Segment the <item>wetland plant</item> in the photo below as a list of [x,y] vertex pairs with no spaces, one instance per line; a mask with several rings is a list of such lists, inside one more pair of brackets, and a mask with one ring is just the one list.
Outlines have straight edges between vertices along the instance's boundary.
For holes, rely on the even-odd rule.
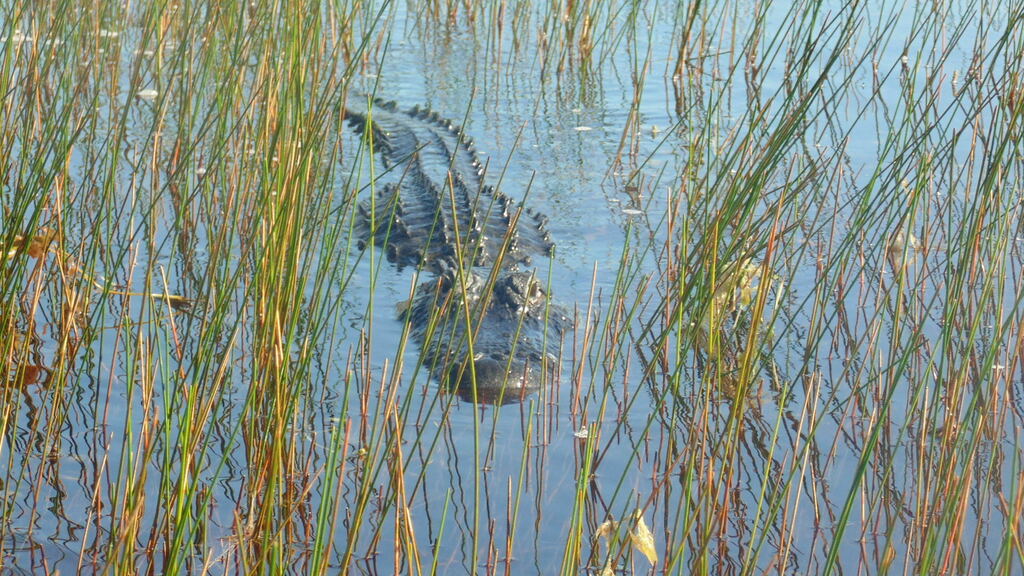
[[[1014,2],[890,5],[883,2],[706,3],[511,1],[117,3],[11,1],[0,7],[0,356],[4,363],[0,425],[0,564],[13,572],[134,574],[333,573],[809,573],[1017,574],[1024,570],[1021,412],[1022,166],[1024,11]],[[379,139],[346,123],[347,110],[367,94],[440,108],[478,138],[487,183],[551,216],[556,255],[536,262],[535,280],[567,308],[576,330],[566,330],[550,382],[504,406],[464,402],[446,388],[430,349],[443,330],[417,329],[395,307],[429,276],[415,265],[399,271],[376,245],[360,246],[360,208],[410,171],[408,161],[384,165]],[[480,319],[463,287],[458,333],[471,344]],[[462,166],[434,160],[451,199]],[[475,261],[468,247],[452,254],[465,271]],[[510,233],[494,257],[514,257]]]

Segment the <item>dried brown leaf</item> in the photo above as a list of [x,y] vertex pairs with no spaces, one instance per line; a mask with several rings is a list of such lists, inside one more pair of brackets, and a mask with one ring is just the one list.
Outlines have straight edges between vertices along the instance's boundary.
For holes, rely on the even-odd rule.
[[56,240],[57,234],[56,230],[44,227],[42,227],[37,232],[29,241],[26,251],[33,258],[37,259],[42,257],[49,249],[49,247],[54,240]]

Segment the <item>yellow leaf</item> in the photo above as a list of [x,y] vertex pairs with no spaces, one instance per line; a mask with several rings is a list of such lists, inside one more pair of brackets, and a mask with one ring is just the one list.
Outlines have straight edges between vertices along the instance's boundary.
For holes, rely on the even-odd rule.
[[754,297],[755,289],[748,283],[741,288],[740,293],[739,303],[740,307],[745,308],[749,307]]
[[616,536],[619,524],[612,519],[608,519],[598,527],[595,536],[604,540],[607,545],[612,546],[616,541]]
[[657,552],[655,548],[654,538],[645,521],[641,510],[636,510],[636,523],[633,529],[630,533],[630,537],[633,547],[644,555],[652,565],[656,564],[658,560]]

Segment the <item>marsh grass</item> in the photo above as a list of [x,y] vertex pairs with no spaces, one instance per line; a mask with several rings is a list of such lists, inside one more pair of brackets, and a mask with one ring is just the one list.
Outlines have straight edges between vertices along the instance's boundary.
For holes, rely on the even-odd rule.
[[[1018,573],[1022,569],[1021,334],[1021,125],[1024,112],[1021,7],[999,4],[885,6],[859,3],[659,6],[648,2],[215,3],[86,4],[9,2],[0,19],[0,195],[0,354],[5,366],[0,413],[0,562],[23,570],[98,573],[582,573],[662,571],[666,573]],[[502,86],[535,86],[542,98],[619,101],[602,164],[587,167],[632,201],[616,262],[577,264],[591,280],[589,293],[566,294],[560,257],[537,265],[556,302],[575,308],[576,333],[567,339],[558,381],[519,404],[498,407],[463,403],[432,379],[387,299],[396,290],[413,292],[428,275],[400,275],[377,248],[356,250],[357,203],[372,196],[380,171],[372,138],[358,138],[343,120],[344,103],[385,78],[400,33],[408,44],[475,47],[466,109],[445,110],[472,124],[475,107],[501,102]],[[520,197],[535,189],[490,165],[491,179]],[[670,122],[655,133],[646,122],[659,107]],[[512,149],[537,132],[518,126]]]

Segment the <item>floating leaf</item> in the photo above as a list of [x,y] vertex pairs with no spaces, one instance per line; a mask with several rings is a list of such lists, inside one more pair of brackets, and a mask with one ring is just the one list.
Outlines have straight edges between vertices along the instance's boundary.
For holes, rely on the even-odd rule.
[[56,230],[45,227],[41,227],[36,234],[30,239],[26,248],[27,253],[33,258],[37,259],[43,256],[49,249],[49,247],[54,240],[56,240],[57,234]]
[[14,371],[13,375],[8,378],[7,387],[23,390],[27,387],[35,384],[39,381],[41,376],[49,374],[50,370],[44,366],[31,364],[19,365]]
[[745,307],[749,305],[757,291],[756,281],[760,279],[761,265],[749,257],[739,261],[729,263],[724,266],[718,276],[717,283],[713,296],[713,302],[717,316],[729,311],[734,311],[740,307]]
[[600,576],[612,576],[615,574],[612,563],[613,559],[613,548],[616,548],[618,543],[618,533],[619,523],[610,517],[598,527],[595,533],[595,539],[603,540],[607,548],[607,560],[604,566],[599,573]]
[[916,254],[922,251],[921,245],[915,234],[899,230],[890,239],[886,248],[886,256],[890,264],[896,271],[905,268],[901,264],[906,254],[906,264],[913,264],[916,260]]
[[191,309],[193,305],[193,300],[184,297],[171,294],[153,294],[152,297],[163,301],[176,310],[187,311]]
[[46,227],[41,227],[34,236],[25,237],[20,235],[15,236],[11,249],[7,253],[7,259],[13,258],[23,248],[30,257],[37,259],[41,257],[48,251],[51,244],[56,238],[58,232]]
[[610,547],[617,539],[618,523],[610,518],[599,526],[595,534],[596,537],[603,539]]
[[630,533],[630,537],[633,547],[644,555],[652,565],[656,564],[658,560],[657,552],[655,548],[654,537],[645,521],[641,510],[635,511],[636,523],[633,529]]

